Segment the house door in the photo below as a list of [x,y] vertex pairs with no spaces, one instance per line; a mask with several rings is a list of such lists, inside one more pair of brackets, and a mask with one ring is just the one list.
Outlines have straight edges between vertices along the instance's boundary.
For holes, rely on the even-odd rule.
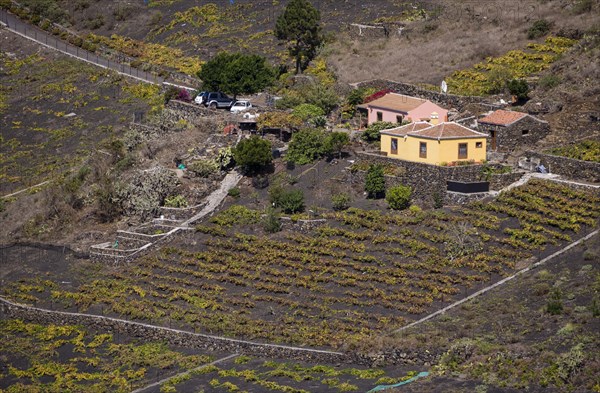
[[491,136],[491,150],[496,150],[496,131],[492,131],[490,132]]

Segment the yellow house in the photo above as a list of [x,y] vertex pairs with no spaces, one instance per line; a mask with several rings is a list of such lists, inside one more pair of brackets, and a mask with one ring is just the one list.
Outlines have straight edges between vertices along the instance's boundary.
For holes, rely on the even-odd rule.
[[[487,134],[476,131],[454,122],[445,122],[437,124],[426,122],[416,122],[403,126],[381,131],[381,151],[385,153],[390,157],[408,161],[419,162],[437,165],[444,164],[449,164],[460,161],[471,161],[480,162],[486,159],[486,140]],[[435,121],[435,115],[431,119]]]

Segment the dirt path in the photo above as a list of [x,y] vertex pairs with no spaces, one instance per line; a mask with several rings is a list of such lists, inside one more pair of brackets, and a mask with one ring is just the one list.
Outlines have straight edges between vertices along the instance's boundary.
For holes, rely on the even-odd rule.
[[152,388],[157,387],[167,382],[172,379],[187,375],[199,370],[201,370],[207,367],[218,364],[239,356],[239,354],[233,354],[220,359],[219,359],[207,364],[202,365],[198,367],[175,375],[161,380],[150,385],[135,390],[130,393],[141,393],[147,390]]
[[0,196],[0,198],[8,198],[19,194],[27,191],[34,188],[42,186],[46,184],[50,183],[51,180],[47,180],[43,182],[37,184],[18,191],[2,196]]
[[422,318],[407,325],[393,331],[390,334],[398,333],[412,327],[416,326],[437,316],[468,301],[512,280],[549,261],[576,246],[598,234],[600,230],[596,230],[586,236],[568,245],[562,249],[535,263],[530,266],[519,271],[512,275],[501,280],[466,297],[452,304]]

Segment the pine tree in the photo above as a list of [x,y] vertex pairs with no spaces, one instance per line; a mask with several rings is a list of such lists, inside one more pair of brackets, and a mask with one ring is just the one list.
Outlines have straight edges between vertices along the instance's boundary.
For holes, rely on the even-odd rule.
[[316,55],[317,49],[320,45],[322,40],[320,21],[320,12],[307,0],[291,0],[276,21],[275,34],[278,39],[287,41],[289,53],[296,60],[296,73],[300,73]]

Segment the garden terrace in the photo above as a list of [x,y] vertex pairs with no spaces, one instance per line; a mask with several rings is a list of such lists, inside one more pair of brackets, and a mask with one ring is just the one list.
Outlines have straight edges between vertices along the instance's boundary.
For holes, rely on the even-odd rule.
[[466,295],[525,266],[589,232],[596,227],[600,213],[600,197],[591,191],[575,190],[557,183],[532,180],[528,184],[504,193],[495,201],[477,203],[453,209],[425,211],[415,208],[399,213],[355,209],[321,214],[327,224],[306,233],[285,231],[270,235],[261,235],[260,212],[237,206],[224,211],[156,253],[114,270],[99,269],[92,275],[92,269],[69,289],[59,284],[60,276],[40,280],[24,277],[5,286],[3,293],[13,300],[92,313],[101,313],[196,331],[261,341],[339,348],[385,331],[391,331]]

